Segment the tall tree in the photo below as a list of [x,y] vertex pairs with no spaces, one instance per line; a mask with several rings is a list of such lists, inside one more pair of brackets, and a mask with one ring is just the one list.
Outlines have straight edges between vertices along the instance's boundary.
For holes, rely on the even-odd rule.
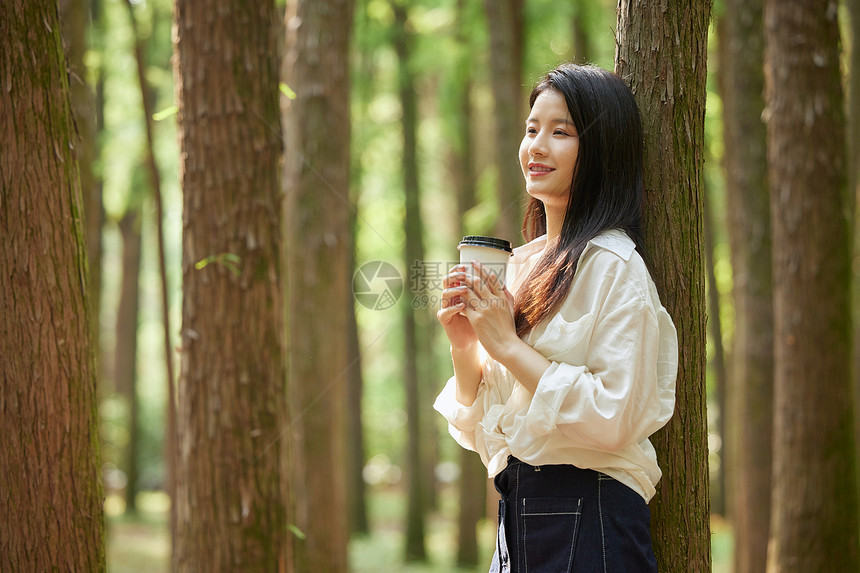
[[[170,507],[170,525],[172,546],[176,544],[177,518],[176,488],[177,440],[176,392],[175,390],[174,347],[171,342],[170,307],[166,259],[163,198],[160,171],[156,158],[154,128],[154,106],[155,90],[148,79],[146,55],[149,42],[139,31],[135,6],[133,0],[125,0],[134,41],[133,46],[142,105],[144,129],[146,140],[144,163],[149,182],[155,209],[155,217],[158,251],[158,261],[160,280],[164,362],[167,387],[166,413],[167,425],[165,440],[165,456],[167,464],[167,488],[168,494],[174,502]],[[157,12],[153,10],[153,22],[157,17]]]
[[[715,221],[713,205],[712,190],[706,184],[703,194],[703,228],[706,259],[706,273],[708,320],[708,326],[713,348],[713,356],[709,363],[714,375],[714,393],[719,411],[717,423],[718,432],[721,437],[726,435],[726,397],[727,373],[720,314],[720,294],[716,277],[716,243]],[[716,478],[716,487],[710,491],[711,512],[725,517],[726,509],[725,498],[726,494],[725,465],[721,463]],[[720,452],[725,455],[725,447]]]
[[828,0],[785,2],[768,0],[765,6],[767,135],[773,245],[774,338],[775,342],[773,474],[771,524],[767,571],[858,571],[860,557],[851,382],[851,307],[850,302],[851,244],[844,205],[846,179],[843,98],[840,73],[839,29],[836,3]]
[[184,195],[182,363],[178,406],[177,527],[173,561],[176,571],[279,571],[285,565],[287,520],[284,430],[286,423],[284,324],[281,262],[282,226],[279,160],[281,152],[275,6],[273,0],[248,5],[240,0],[178,0],[175,5],[176,79],[179,111],[182,186]]
[[705,370],[706,322],[702,230],[705,86],[708,27],[711,6],[709,2],[681,6],[677,3],[644,5],[626,0],[618,1],[615,70],[630,84],[642,114],[645,142],[645,218],[646,244],[652,256],[653,273],[661,298],[677,327],[680,349],[675,412],[668,424],[652,438],[664,473],[651,506],[653,544],[661,571],[709,571],[710,551]]
[[[848,9],[849,23],[849,38],[850,52],[848,56],[848,75],[847,108],[848,116],[847,120],[848,180],[847,199],[850,203],[853,225],[853,257],[860,255],[860,212],[857,207],[860,190],[860,0],[848,0],[846,4]],[[855,431],[855,449],[858,463],[860,463],[860,412],[860,269],[852,265],[853,345]],[[860,475],[858,475],[858,492],[860,492]]]
[[497,175],[496,182],[499,210],[495,234],[517,244],[521,241],[522,205],[522,176],[518,163],[513,159],[512,150],[518,149],[523,129],[523,33],[524,27],[523,0],[484,0],[490,33],[490,54],[491,82],[494,104],[495,134],[495,164]]
[[[140,433],[138,421],[139,405],[137,398],[137,368],[138,326],[140,302],[140,275],[142,252],[142,236],[141,231],[142,217],[139,193],[132,192],[124,214],[118,223],[122,244],[122,268],[119,298],[117,305],[115,329],[115,342],[112,378],[118,393],[125,397],[127,412],[128,441],[125,448],[123,468],[127,476],[126,493],[126,511],[135,512],[139,478],[138,451]],[[132,189],[137,187],[133,176]]]
[[0,76],[5,80],[0,95],[2,146],[0,157],[0,304],[0,354],[3,358],[0,373],[0,512],[5,523],[0,529],[0,571],[105,571],[103,498],[98,461],[96,375],[88,305],[88,275],[81,192],[75,149],[77,137],[72,116],[69,83],[56,2],[12,0],[0,4]]
[[[404,374],[406,390],[406,408],[408,429],[406,458],[407,472],[406,560],[426,560],[425,540],[426,481],[422,467],[421,413],[419,372],[426,357],[426,334],[417,318],[417,311],[406,302],[402,303],[404,323]],[[423,229],[420,213],[420,199],[417,152],[418,103],[411,60],[413,33],[409,27],[407,7],[403,3],[395,1],[392,5],[395,17],[394,47],[398,58],[398,93],[402,109],[402,122],[403,154],[402,158],[405,207],[404,229],[405,235],[404,266],[412,270],[415,264],[424,260]]]
[[582,64],[589,63],[593,60],[593,53],[592,28],[590,28],[592,4],[589,0],[574,0],[574,12],[572,21],[573,43],[573,48],[572,61]]
[[[449,81],[446,92],[444,116],[450,143],[449,154],[450,179],[456,202],[457,240],[467,233],[464,223],[465,213],[475,205],[477,180],[474,165],[474,147],[475,143],[471,121],[473,107],[471,102],[473,78],[473,46],[470,40],[470,15],[472,3],[468,0],[458,0],[456,6],[457,14],[454,38],[457,48],[453,73],[449,74]],[[476,566],[479,561],[477,526],[486,513],[487,472],[480,458],[475,452],[460,447],[459,452],[460,465],[457,564],[464,566]]]
[[[365,534],[370,532],[366,500],[367,496],[367,485],[364,479],[363,470],[366,460],[362,407],[363,383],[359,330],[355,310],[355,300],[352,292],[348,292],[345,307],[345,313],[347,321],[347,392],[346,437],[347,445],[346,452],[348,457],[346,478],[349,519],[349,532]],[[357,214],[355,202],[351,202],[349,217],[350,241],[347,269],[354,269],[356,260],[355,245]]]
[[723,104],[724,159],[733,279],[735,319],[732,371],[725,415],[729,418],[728,435],[723,436],[730,459],[724,458],[729,470],[729,512],[735,532],[734,559],[736,573],[757,573],[765,570],[770,517],[771,465],[773,411],[773,315],[770,216],[770,204],[767,171],[766,127],[761,118],[764,107],[764,74],[762,63],[764,56],[763,0],[726,0],[724,16],[719,26],[719,83]]
[[350,280],[349,257],[351,235],[349,223],[350,107],[349,48],[352,28],[353,0],[298,0],[289,56],[289,84],[297,96],[287,109],[285,169],[289,310],[289,391],[293,430],[298,436],[291,456],[294,514],[289,521],[304,533],[303,539],[292,537],[295,571],[328,571],[334,573],[347,571],[347,535],[344,464],[344,419],[347,376],[347,319],[342,302],[347,298]]

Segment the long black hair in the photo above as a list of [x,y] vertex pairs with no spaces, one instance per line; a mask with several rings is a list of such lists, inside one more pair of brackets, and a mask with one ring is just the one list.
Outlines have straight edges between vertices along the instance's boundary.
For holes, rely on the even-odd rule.
[[[642,235],[643,165],[643,135],[639,111],[631,91],[619,76],[597,67],[565,64],[547,73],[536,85],[529,98],[530,110],[539,95],[548,90],[555,90],[563,96],[579,137],[578,155],[571,184],[566,212],[558,240],[552,243],[519,290],[515,302],[515,321],[517,332],[521,337],[558,309],[570,290],[579,258],[588,242],[604,230],[621,229],[633,240],[641,256],[647,261]],[[546,213],[542,202],[532,196],[528,203],[522,229],[526,239],[530,241],[546,232]]]

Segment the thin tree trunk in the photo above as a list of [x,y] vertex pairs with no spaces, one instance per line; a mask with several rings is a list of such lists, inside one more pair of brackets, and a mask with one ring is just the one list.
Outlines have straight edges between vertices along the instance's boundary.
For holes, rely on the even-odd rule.
[[304,533],[304,539],[293,537],[295,571],[325,571],[334,573],[347,572],[347,539],[344,424],[348,378],[347,351],[348,347],[347,320],[342,303],[348,295],[351,273],[348,267],[351,236],[349,224],[350,102],[349,51],[353,9],[352,0],[298,0],[293,38],[286,40],[294,46],[288,57],[289,83],[297,95],[287,110],[285,172],[289,293],[289,391],[293,432],[297,435],[293,455],[293,489],[291,493],[295,511],[289,522]]
[[654,278],[663,302],[677,327],[680,349],[675,412],[668,425],[652,437],[663,475],[651,504],[653,545],[661,572],[710,571],[710,545],[705,370],[706,317],[702,235],[702,179],[707,42],[710,2],[683,7],[675,4],[643,6],[627,0],[619,0],[615,69],[631,86],[642,113],[645,142],[645,219],[646,243],[652,257]]
[[[407,302],[402,305],[404,322],[404,355],[407,425],[408,429],[406,462],[407,488],[407,506],[405,552],[407,561],[421,561],[426,559],[425,540],[426,488],[427,480],[422,467],[421,412],[419,381],[419,371],[423,362],[424,334],[417,318],[417,311]],[[404,256],[404,267],[409,269],[424,260],[417,161],[417,100],[410,60],[412,47],[411,32],[407,28],[407,8],[396,2],[392,6],[394,11],[396,34],[393,44],[398,57],[399,94],[402,108],[403,152],[402,160],[405,202],[405,228],[406,242]]]
[[142,243],[141,236],[141,215],[139,206],[130,205],[118,225],[122,239],[122,272],[119,301],[116,315],[114,372],[112,377],[115,383],[117,392],[124,396],[128,410],[128,419],[127,423],[129,438],[124,453],[125,457],[124,470],[127,476],[126,495],[126,511],[136,512],[136,495],[138,487],[138,471],[137,456],[139,436],[139,430],[137,422],[138,406],[136,395],[137,338],[139,310],[139,290]]
[[0,516],[0,571],[105,571],[103,496],[98,457],[97,379],[89,316],[87,257],[78,166],[74,151],[77,139],[72,113],[66,63],[61,42],[57,4],[43,1],[8,0],[0,4],[0,107],[3,111],[0,121],[0,229],[0,343],[0,455]]
[[575,0],[574,4],[575,10],[572,23],[573,41],[573,58],[570,60],[580,64],[591,63],[593,56],[590,14],[591,0]]
[[857,571],[860,566],[857,495],[851,386],[851,307],[850,303],[851,245],[844,207],[845,164],[843,99],[840,72],[839,30],[836,4],[828,0],[809,0],[802,2],[768,1],[765,8],[766,76],[768,114],[767,135],[773,241],[774,338],[775,346],[773,474],[771,524],[767,571]]
[[173,567],[178,571],[280,571],[286,567],[287,499],[284,431],[287,419],[283,309],[281,188],[279,184],[280,126],[278,103],[278,71],[274,1],[255,3],[252,7],[240,0],[179,0],[175,5],[176,77],[179,112],[182,186],[184,194],[182,366],[178,411],[177,525]]
[[[458,50],[455,63],[455,72],[450,87],[451,109],[447,110],[447,128],[450,134],[449,171],[457,207],[457,240],[466,233],[464,219],[466,212],[476,204],[476,179],[474,165],[474,142],[471,124],[472,110],[471,102],[473,49],[466,27],[467,0],[457,0],[457,19],[458,25],[455,35]],[[474,451],[459,448],[460,477],[458,494],[459,502],[457,552],[457,563],[462,566],[473,567],[479,563],[479,549],[477,535],[477,526],[486,513],[487,472],[480,458]]]
[[[852,259],[856,260],[860,253],[860,214],[857,209],[860,192],[860,0],[848,0],[846,4],[850,22],[850,35],[849,42],[851,47],[848,62],[848,127],[847,131],[848,145],[848,197],[850,201],[853,225],[853,254]],[[853,342],[855,433],[855,456],[860,461],[860,385],[860,266],[852,264]],[[860,475],[858,475],[858,493],[860,493]]]
[[495,141],[494,153],[497,176],[496,182],[499,210],[495,234],[516,244],[521,242],[522,234],[523,182],[519,166],[512,153],[518,148],[522,136],[524,116],[522,71],[523,65],[523,37],[524,21],[523,8],[524,0],[485,0],[485,5],[490,35],[490,65],[491,85],[494,99]]
[[[718,420],[718,431],[721,438],[725,437],[726,429],[726,397],[727,379],[726,362],[722,338],[722,327],[720,317],[720,293],[717,285],[715,267],[715,245],[713,212],[712,203],[709,196],[710,190],[705,189],[703,195],[703,221],[704,243],[706,255],[707,301],[709,314],[708,319],[708,326],[714,350],[714,354],[711,364],[714,374],[716,399],[719,411]],[[717,480],[717,492],[711,492],[711,509],[712,513],[725,516],[726,505],[725,500],[726,493],[725,464],[720,464]],[[721,455],[725,456],[726,448],[722,448]]]
[[766,127],[762,119],[764,107],[764,37],[762,0],[728,0],[724,17],[718,29],[720,50],[719,81],[724,109],[724,161],[733,274],[733,291],[735,318],[733,361],[727,403],[728,435],[723,438],[729,454],[723,458],[727,465],[730,497],[728,509],[735,533],[734,565],[736,573],[761,573],[766,567],[770,514],[773,407],[773,309],[769,188],[767,177]]
[[172,501],[170,511],[171,551],[175,547],[177,527],[176,479],[177,451],[177,430],[176,397],[173,355],[173,347],[171,339],[169,290],[166,267],[165,242],[163,223],[164,213],[161,188],[161,178],[155,156],[153,90],[146,77],[145,41],[138,32],[134,6],[131,0],[126,0],[134,41],[134,52],[143,111],[147,146],[145,156],[146,167],[149,177],[155,206],[155,210],[160,278],[164,354],[167,388],[167,428],[165,434],[165,454],[168,478],[168,493]]
[[[347,320],[347,358],[348,378],[347,401],[347,432],[346,439],[348,446],[347,498],[349,505],[349,529],[350,533],[368,534],[370,530],[367,513],[366,498],[366,483],[363,476],[363,470],[366,460],[362,414],[363,381],[359,332],[355,312],[355,301],[352,292],[348,292],[345,311]],[[348,270],[355,269],[355,239],[356,205],[351,201],[349,217],[350,221],[350,246],[348,256]]]

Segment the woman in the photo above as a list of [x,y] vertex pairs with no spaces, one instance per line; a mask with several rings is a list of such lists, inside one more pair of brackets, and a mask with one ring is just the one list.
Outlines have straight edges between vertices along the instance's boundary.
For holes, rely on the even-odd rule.
[[666,423],[673,412],[677,358],[677,333],[659,298],[647,267],[641,229],[642,177],[642,130],[633,94],[620,78],[596,67],[564,65],[548,73],[531,92],[529,115],[519,154],[529,200],[522,231],[529,243],[514,250],[505,287],[473,261],[476,277],[470,279],[464,265],[455,266],[445,278],[439,319],[450,341],[454,372],[434,406],[448,421],[451,434],[463,447],[478,451],[502,497],[496,552],[491,570],[522,572],[597,571],[636,572],[657,570],[650,538],[648,505],[661,474],[649,436]]

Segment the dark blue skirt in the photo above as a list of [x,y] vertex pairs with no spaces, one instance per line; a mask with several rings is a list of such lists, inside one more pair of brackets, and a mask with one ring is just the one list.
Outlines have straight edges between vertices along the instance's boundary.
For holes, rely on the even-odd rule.
[[658,571],[651,544],[649,508],[643,498],[629,487],[602,473],[569,465],[532,466],[510,456],[507,467],[495,479],[495,486],[501,495],[496,553],[490,571],[522,573],[606,572],[633,573]]

